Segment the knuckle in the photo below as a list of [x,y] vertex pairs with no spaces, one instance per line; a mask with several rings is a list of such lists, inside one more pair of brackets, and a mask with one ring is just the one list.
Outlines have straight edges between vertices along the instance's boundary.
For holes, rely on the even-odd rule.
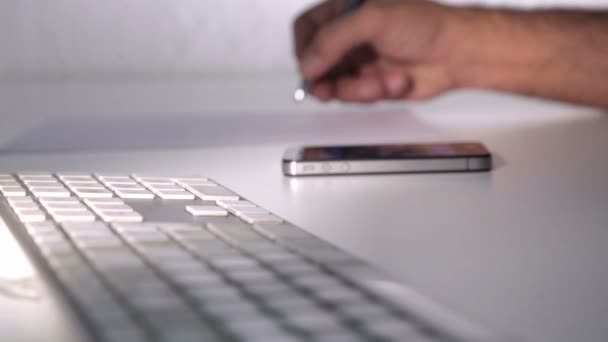
[[309,26],[309,20],[306,14],[305,14],[298,16],[293,22],[293,26],[292,24],[293,29],[295,32],[299,32],[305,29]]

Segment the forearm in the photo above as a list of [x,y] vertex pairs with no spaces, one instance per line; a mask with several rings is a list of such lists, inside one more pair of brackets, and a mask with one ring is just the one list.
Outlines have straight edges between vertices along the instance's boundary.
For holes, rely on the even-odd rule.
[[500,10],[472,9],[457,9],[445,28],[448,49],[444,51],[443,56],[458,85],[462,87],[492,89],[600,106],[608,106],[608,12],[599,13],[564,11],[533,11],[529,12]]

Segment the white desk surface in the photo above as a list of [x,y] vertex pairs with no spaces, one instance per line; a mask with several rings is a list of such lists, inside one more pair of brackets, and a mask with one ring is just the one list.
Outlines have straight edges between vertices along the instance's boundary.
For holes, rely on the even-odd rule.
[[[459,92],[425,104],[394,103],[378,106],[294,105],[290,97],[295,78],[277,76],[262,78],[125,81],[120,79],[91,82],[79,81],[57,84],[51,81],[36,85],[22,84],[0,85],[0,165],[3,171],[41,170],[108,171],[207,175],[283,217],[382,268],[425,295],[467,317],[525,341],[570,342],[605,342],[608,335],[608,158],[608,115],[598,110],[489,93]],[[496,154],[497,168],[489,174],[452,174],[328,177],[286,179],[280,173],[280,160],[283,148],[297,143],[411,141],[424,140],[481,140]],[[10,299],[2,299],[0,306],[2,332],[14,326],[12,319],[24,319],[37,305],[21,306]]]

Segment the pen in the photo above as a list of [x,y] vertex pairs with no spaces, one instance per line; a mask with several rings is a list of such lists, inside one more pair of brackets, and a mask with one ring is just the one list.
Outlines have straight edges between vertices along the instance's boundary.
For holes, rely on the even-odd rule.
[[[310,92],[312,87],[313,82],[309,80],[302,80],[300,86],[294,92],[294,101],[299,102],[303,101]],[[345,15],[357,9],[365,0],[350,0],[342,11],[341,15]]]

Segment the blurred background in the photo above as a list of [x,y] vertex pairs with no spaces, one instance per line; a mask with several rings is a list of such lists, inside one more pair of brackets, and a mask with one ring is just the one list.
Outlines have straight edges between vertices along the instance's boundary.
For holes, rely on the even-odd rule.
[[[317,2],[310,0],[213,0],[111,0],[107,1],[91,0],[1,0],[0,5],[0,81],[79,77],[90,78],[107,77],[111,75],[150,76],[193,76],[204,74],[291,72],[295,69],[291,51],[291,22],[297,13]],[[479,3],[492,6],[542,7],[547,6],[598,6],[607,1],[596,0],[444,0],[443,2],[456,4]]]

